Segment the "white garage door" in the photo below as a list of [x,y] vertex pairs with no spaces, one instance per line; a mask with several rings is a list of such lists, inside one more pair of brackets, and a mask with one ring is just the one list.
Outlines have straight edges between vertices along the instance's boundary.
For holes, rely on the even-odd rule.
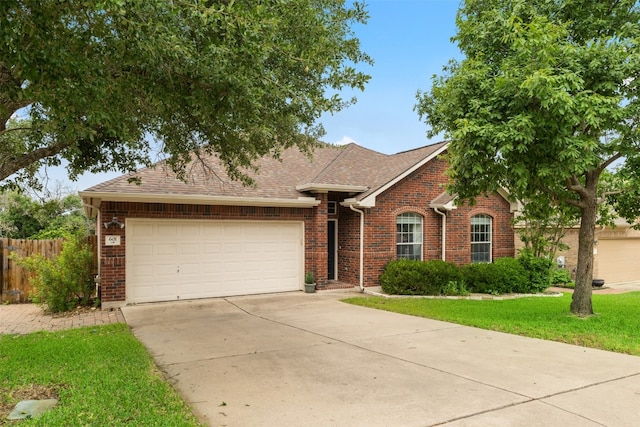
[[597,252],[598,278],[605,279],[605,284],[635,281],[640,280],[640,239],[600,239],[597,248]]
[[303,222],[250,221],[216,221],[137,219],[128,219],[126,225],[126,290],[128,303],[136,303],[264,293],[299,290],[303,282]]

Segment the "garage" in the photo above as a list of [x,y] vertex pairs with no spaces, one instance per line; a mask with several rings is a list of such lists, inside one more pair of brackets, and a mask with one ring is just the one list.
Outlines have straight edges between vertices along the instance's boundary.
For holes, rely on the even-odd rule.
[[600,238],[597,248],[597,274],[598,278],[604,279],[606,284],[636,281],[640,281],[640,239],[633,238],[617,239],[604,239]]
[[253,221],[132,219],[128,218],[126,224],[126,303],[137,303],[267,293],[299,290],[303,282],[303,223],[295,221]]

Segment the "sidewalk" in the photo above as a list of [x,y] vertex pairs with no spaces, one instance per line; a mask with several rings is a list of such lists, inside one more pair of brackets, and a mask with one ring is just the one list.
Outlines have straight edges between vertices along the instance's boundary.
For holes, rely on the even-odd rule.
[[56,331],[87,326],[101,325],[113,323],[126,323],[120,310],[109,311],[105,311],[98,309],[88,309],[69,314],[59,315],[46,314],[42,308],[35,304],[11,304],[9,305],[0,305],[0,334],[27,334],[38,331]]

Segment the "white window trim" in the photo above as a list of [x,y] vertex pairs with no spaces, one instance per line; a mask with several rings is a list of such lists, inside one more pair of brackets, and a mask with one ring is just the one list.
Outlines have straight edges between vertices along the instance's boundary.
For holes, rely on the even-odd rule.
[[[493,260],[492,254],[493,248],[493,217],[487,214],[480,213],[471,217],[470,224],[470,247],[471,263],[491,263]],[[480,217],[485,218],[489,220],[489,226],[488,237],[489,237],[488,241],[473,242],[473,227],[474,226],[473,221],[474,218],[478,218]],[[488,250],[489,257],[489,261],[473,261],[473,245],[488,244],[489,244],[489,252]]]
[[[422,215],[416,212],[405,212],[396,216],[396,259],[409,259],[407,258],[398,256],[398,246],[420,245],[420,256],[419,260],[421,261],[423,260],[424,246],[424,219]],[[419,241],[415,241],[408,243],[397,243],[397,231],[398,219],[402,217],[402,216],[412,215],[414,218],[418,218],[420,221],[420,236]],[[415,225],[416,223],[412,223]]]

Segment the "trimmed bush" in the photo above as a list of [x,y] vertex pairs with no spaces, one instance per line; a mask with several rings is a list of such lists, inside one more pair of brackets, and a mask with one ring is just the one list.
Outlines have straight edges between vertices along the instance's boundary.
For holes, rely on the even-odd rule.
[[421,262],[414,260],[400,259],[390,261],[386,266],[380,278],[380,283],[383,291],[388,294],[411,295],[416,295],[420,293],[421,279],[420,266]]
[[468,287],[471,292],[493,294],[516,293],[522,292],[523,289],[528,287],[528,276],[527,272],[521,264],[514,258],[497,258],[493,264],[483,263],[477,263],[464,266],[462,268],[464,279]]
[[534,256],[530,250],[523,250],[519,255],[518,260],[528,272],[529,276],[529,287],[525,292],[541,292],[551,286],[551,268],[553,263],[550,259]]
[[491,294],[520,293],[535,293],[543,291],[551,285],[551,261],[545,258],[536,257],[528,253],[523,253],[517,259],[506,257],[497,259],[492,263],[475,263],[459,267],[452,263],[439,260],[428,261],[424,262],[420,261],[403,259],[390,261],[380,277],[380,282],[385,293],[400,295],[465,295],[469,292]]
[[393,260],[388,263],[383,273],[380,277],[380,281],[383,291],[388,294],[409,295],[441,295],[445,287],[451,282],[457,282],[461,280],[461,272],[455,264],[439,260],[435,260],[425,262],[414,260],[399,259],[401,260]]
[[571,282],[571,273],[567,270],[563,268],[552,268],[550,273],[551,277],[550,281],[552,285],[559,284],[566,284]]

